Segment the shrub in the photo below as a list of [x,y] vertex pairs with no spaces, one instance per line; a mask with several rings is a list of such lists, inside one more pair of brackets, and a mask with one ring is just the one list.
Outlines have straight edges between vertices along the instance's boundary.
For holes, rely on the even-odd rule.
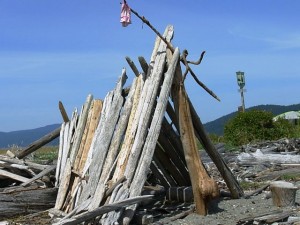
[[269,140],[274,140],[285,137],[289,138],[295,136],[295,130],[294,126],[287,121],[282,119],[275,122],[273,120],[273,113],[259,110],[250,110],[252,111],[240,112],[235,117],[228,121],[224,128],[224,141],[235,146],[239,146],[245,144],[258,141]]

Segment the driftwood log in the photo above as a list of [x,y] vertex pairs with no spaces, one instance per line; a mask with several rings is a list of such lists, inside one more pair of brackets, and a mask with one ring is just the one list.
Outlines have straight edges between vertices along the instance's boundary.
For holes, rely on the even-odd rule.
[[30,187],[12,191],[7,193],[3,192],[0,193],[0,218],[2,219],[7,218],[34,213],[52,208],[55,204],[56,196],[57,192],[57,188],[43,188],[45,189],[34,187],[34,188]]
[[289,182],[283,181],[274,181],[270,183],[270,188],[272,196],[273,203],[274,205],[279,207],[286,206],[294,206],[295,204],[296,191],[298,190],[298,187],[297,187],[293,184]]

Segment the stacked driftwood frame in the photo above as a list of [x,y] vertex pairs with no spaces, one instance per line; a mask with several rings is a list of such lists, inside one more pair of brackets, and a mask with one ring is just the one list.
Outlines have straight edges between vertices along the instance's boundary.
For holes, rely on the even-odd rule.
[[89,95],[80,113],[74,112],[70,121],[63,123],[60,134],[60,145],[58,163],[56,173],[56,186],[59,187],[55,208],[64,212],[65,216],[56,224],[77,224],[81,222],[94,220],[100,224],[112,224],[117,221],[129,225],[139,201],[152,196],[139,197],[150,173],[157,179],[162,186],[169,187],[192,186],[197,213],[206,214],[206,204],[208,200],[218,195],[218,188],[214,180],[210,178],[202,164],[198,155],[196,143],[196,137],[200,140],[218,167],[234,197],[240,197],[242,192],[230,171],[209,140],[197,115],[184,89],[180,64],[180,49],[167,49],[166,40],[169,44],[173,36],[173,26],[168,26],[163,34],[165,41],[157,37],[149,65],[141,57],[140,60],[144,73],[139,73],[131,61],[131,66],[136,75],[129,89],[125,94],[124,87],[127,77],[125,69],[123,69],[122,74],[114,90],[108,93],[103,102]]

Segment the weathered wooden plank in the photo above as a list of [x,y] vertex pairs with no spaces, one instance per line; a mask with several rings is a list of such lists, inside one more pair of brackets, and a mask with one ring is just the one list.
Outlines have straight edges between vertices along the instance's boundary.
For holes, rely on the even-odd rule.
[[113,135],[120,113],[124,100],[122,96],[122,88],[127,78],[125,69],[123,69],[122,74],[114,91],[109,92],[104,101],[104,104],[99,124],[97,128],[92,142],[91,147],[89,154],[92,152],[90,166],[86,164],[86,168],[88,168],[90,175],[93,179],[89,179],[87,185],[83,190],[82,196],[80,198],[81,202],[88,198],[89,196],[93,196],[97,187],[100,177],[103,166]]
[[43,165],[31,162],[24,160],[20,160],[15,158],[11,158],[3,155],[0,155],[0,161],[1,161],[12,164],[17,164],[21,165],[28,166],[28,169],[38,170],[39,171],[44,170],[47,166],[48,165]]
[[[166,46],[163,42],[157,51],[161,53],[155,58],[155,61],[151,75],[147,78],[144,86],[142,95],[140,103],[141,111],[140,110],[141,115],[139,119],[138,127],[137,131],[132,148],[130,156],[128,160],[128,167],[126,167],[125,175],[130,183],[133,178],[137,163],[148,131],[148,127],[150,123],[151,114],[157,95],[159,86],[161,81],[165,63],[166,53]],[[174,31],[172,26],[168,26],[165,31],[167,40],[171,39]],[[148,167],[151,165],[149,163]]]
[[90,125],[87,136],[86,142],[82,153],[80,158],[80,163],[78,167],[78,171],[82,174],[83,170],[87,157],[92,141],[94,135],[100,120],[101,115],[101,111],[103,107],[103,101],[101,100],[94,100],[93,108],[92,112]]
[[[167,103],[168,101],[176,66],[177,67],[179,61],[180,55],[179,49],[177,47],[174,53],[172,61],[167,71],[164,76],[164,81],[162,85],[160,93],[158,98],[157,103],[146,140],[141,155],[138,166],[134,175],[134,177],[130,186],[130,197],[137,196],[141,193],[144,184],[147,178],[148,170],[150,166],[153,156],[155,148],[158,138],[165,112]],[[123,222],[125,224],[129,224],[133,216],[132,211],[129,211],[130,213],[124,217]],[[161,76],[160,72],[152,76]],[[131,208],[135,209],[136,205]]]
[[109,177],[112,165],[116,158],[127,127],[133,104],[134,100],[135,93],[140,90],[141,83],[143,78],[142,75],[134,79],[128,95],[123,108],[117,125],[111,142],[105,162],[103,168],[95,193],[91,202],[91,208],[95,208],[99,206],[103,198],[105,193],[105,189],[107,185],[106,181]]
[[177,185],[175,186],[188,186],[188,181],[183,176],[180,171],[177,167],[170,159],[170,158],[162,148],[161,146],[157,146],[155,150],[154,155],[156,155],[156,157],[161,163],[168,172],[174,179],[175,180]]
[[55,173],[55,187],[58,187],[59,181],[59,177],[61,166],[62,154],[63,150],[63,146],[64,140],[63,142],[64,136],[65,123],[63,123],[61,127],[60,134],[59,146],[57,162],[57,167]]
[[61,209],[64,203],[66,195],[67,195],[68,188],[71,176],[71,163],[69,159],[68,158],[64,169],[63,174],[61,182],[59,188],[55,205],[56,210],[57,209]]
[[112,182],[116,182],[118,180],[123,176],[124,176],[125,169],[127,165],[128,159],[130,154],[130,150],[133,144],[133,142],[137,128],[137,122],[139,118],[140,114],[137,110],[138,110],[138,106],[140,101],[141,93],[142,90],[144,85],[144,80],[142,75],[140,75],[138,79],[137,84],[133,98],[132,108],[130,114],[129,120],[127,126],[126,132],[124,138],[124,139],[119,155],[117,163],[114,174],[112,180]]
[[139,203],[139,202],[153,198],[153,195],[144,195],[146,196],[142,196],[130,198],[117,202],[116,202],[99,207],[91,211],[83,213],[73,217],[73,218],[65,220],[62,220],[59,222],[52,225],[76,225],[81,223],[82,222],[89,221],[101,215],[109,212],[112,211],[120,210],[120,209],[129,205]]
[[6,177],[17,181],[24,182],[28,182],[30,179],[16,174],[6,171],[2,169],[0,169],[0,178],[1,176]]
[[52,165],[50,166],[34,177],[23,183],[22,186],[26,187],[28,185],[38,179],[42,177],[47,174],[56,169],[56,165]]
[[84,105],[80,116],[79,117],[78,125],[75,132],[74,137],[74,144],[73,142],[72,148],[70,152],[70,160],[72,167],[74,163],[78,152],[79,150],[83,135],[87,119],[89,110],[93,99],[93,96],[89,94]]

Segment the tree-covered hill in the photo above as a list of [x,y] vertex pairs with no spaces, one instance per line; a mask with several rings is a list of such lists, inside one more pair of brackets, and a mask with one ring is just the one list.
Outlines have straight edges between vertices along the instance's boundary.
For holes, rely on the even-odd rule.
[[[47,126],[34,129],[17,131],[9,132],[0,132],[0,148],[7,148],[16,145],[20,147],[25,147],[29,145],[33,142],[39,139],[45,135],[48,134],[61,125],[59,124],[53,124]],[[234,112],[227,115],[221,117],[213,121],[203,124],[207,132],[212,134],[223,135],[224,126],[230,118],[231,118],[238,112]],[[255,109],[268,111],[273,113],[275,116],[288,111],[300,111],[300,104],[296,104],[294,105],[285,106],[275,105],[260,105],[249,108],[245,110],[251,110]],[[52,145],[58,145],[59,141],[58,138],[50,143]]]

